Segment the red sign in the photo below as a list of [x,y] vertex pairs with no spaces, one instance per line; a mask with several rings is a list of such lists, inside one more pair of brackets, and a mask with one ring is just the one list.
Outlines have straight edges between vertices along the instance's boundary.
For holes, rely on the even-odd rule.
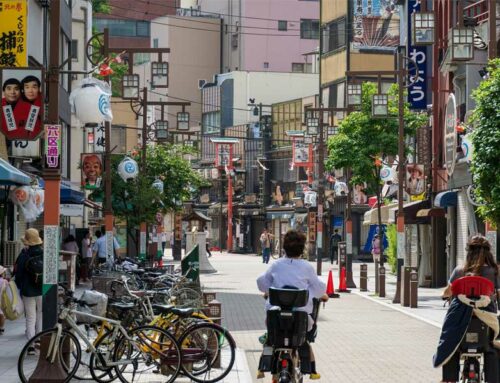
[[37,139],[43,131],[43,113],[44,109],[43,100],[43,74],[41,69],[27,68],[2,68],[0,74],[0,82],[2,85],[2,94],[0,114],[0,131],[10,140],[17,140],[32,141]]

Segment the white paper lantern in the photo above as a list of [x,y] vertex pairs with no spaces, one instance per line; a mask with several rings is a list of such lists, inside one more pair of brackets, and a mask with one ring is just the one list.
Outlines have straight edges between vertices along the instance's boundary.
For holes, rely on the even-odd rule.
[[348,193],[348,188],[346,183],[344,182],[339,182],[337,181],[334,186],[335,195],[338,196],[347,195]]
[[161,179],[157,179],[153,182],[152,187],[156,189],[161,193],[163,193],[164,189],[164,186],[163,181],[159,180]]
[[473,146],[470,134],[466,134],[468,135],[463,136],[461,140],[461,148],[465,158],[467,162],[471,162],[472,160],[473,150]]
[[394,173],[393,169],[391,167],[387,166],[383,166],[380,170],[380,179],[384,182],[386,182],[393,181]]
[[138,174],[138,165],[136,161],[129,157],[125,157],[120,163],[118,166],[118,172],[120,176],[123,180],[127,182],[127,181],[132,180],[136,178]]
[[10,198],[13,203],[19,206],[21,206],[25,205],[29,202],[32,197],[32,193],[33,189],[29,186],[23,186],[13,189],[10,193]]
[[70,101],[72,106],[72,110],[82,125],[88,124],[93,125],[102,123],[104,121],[112,121],[111,103],[110,100],[111,93],[107,91],[106,85],[101,84],[100,80],[92,79],[86,79],[82,82],[82,86],[73,90],[70,97]]

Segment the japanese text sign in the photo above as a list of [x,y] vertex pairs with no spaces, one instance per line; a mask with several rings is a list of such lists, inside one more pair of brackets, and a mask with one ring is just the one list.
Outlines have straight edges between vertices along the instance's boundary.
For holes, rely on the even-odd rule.
[[416,0],[409,0],[408,5],[408,57],[415,62],[417,68],[415,68],[413,64],[409,64],[410,74],[410,82],[414,83],[408,87],[408,100],[411,109],[421,109],[425,110],[427,106],[427,48],[420,46],[414,46],[411,44],[412,40],[412,13],[420,11],[420,3]]
[[312,159],[312,144],[306,144],[303,139],[298,139],[294,138],[293,141],[292,152],[293,162],[294,166],[299,167],[307,167],[311,165]]
[[2,94],[0,114],[0,131],[10,140],[34,141],[39,137],[43,130],[42,124],[44,107],[43,102],[43,73],[41,69],[29,68],[2,68],[0,71],[0,82],[2,85]]
[[23,67],[27,66],[27,13],[28,1],[24,0],[0,0],[0,67]]
[[55,170],[61,170],[61,125],[45,125],[45,146],[44,163],[46,169]]

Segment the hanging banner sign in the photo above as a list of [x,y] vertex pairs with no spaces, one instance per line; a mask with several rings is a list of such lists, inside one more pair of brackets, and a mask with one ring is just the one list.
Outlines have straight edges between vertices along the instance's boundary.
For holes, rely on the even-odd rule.
[[414,82],[408,89],[408,100],[411,109],[418,109],[425,110],[427,107],[427,48],[422,46],[414,46],[411,44],[412,40],[412,13],[420,11],[420,0],[408,0],[408,39],[408,57],[415,62],[417,68],[410,64],[410,82]]
[[23,67],[27,66],[27,15],[28,1],[24,0],[2,0],[0,3],[0,20],[3,20],[0,24],[0,67]]
[[44,164],[44,168],[52,170],[61,170],[61,125],[45,125],[45,143]]
[[305,143],[303,139],[299,139],[293,138],[293,144],[292,149],[293,163],[295,167],[307,167],[311,165],[312,159],[312,144]]
[[445,143],[445,163],[448,175],[452,175],[455,167],[457,148],[457,136],[455,128],[456,128],[457,120],[456,100],[454,94],[450,94],[448,100],[446,107],[445,116],[445,129],[444,133],[445,135],[444,139]]

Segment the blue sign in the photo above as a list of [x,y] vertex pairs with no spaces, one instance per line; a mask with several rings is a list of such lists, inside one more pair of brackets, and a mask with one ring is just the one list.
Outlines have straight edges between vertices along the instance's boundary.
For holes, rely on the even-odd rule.
[[410,75],[410,82],[416,82],[408,88],[408,100],[411,109],[426,109],[427,105],[427,84],[428,80],[427,75],[427,48],[425,47],[412,45],[412,13],[420,11],[420,3],[416,0],[408,0],[408,57],[416,63],[418,70],[409,62]]

